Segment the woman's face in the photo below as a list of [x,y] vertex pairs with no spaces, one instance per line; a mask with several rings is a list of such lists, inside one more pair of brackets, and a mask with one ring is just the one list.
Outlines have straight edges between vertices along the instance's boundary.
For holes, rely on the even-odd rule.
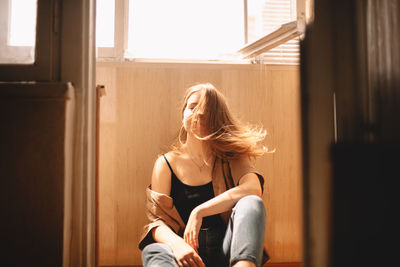
[[183,120],[182,122],[186,132],[192,132],[198,135],[200,134],[200,125],[199,121],[195,121],[192,125],[193,114],[194,110],[197,106],[200,98],[200,94],[201,93],[197,92],[191,95],[188,100],[185,108],[183,114]]

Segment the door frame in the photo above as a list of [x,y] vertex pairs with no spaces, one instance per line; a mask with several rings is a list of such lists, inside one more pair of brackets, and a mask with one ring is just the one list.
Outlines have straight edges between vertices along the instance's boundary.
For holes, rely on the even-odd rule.
[[60,80],[66,82],[71,82],[74,88],[73,104],[71,106],[71,119],[65,123],[72,125],[71,134],[66,142],[66,157],[64,202],[64,229],[63,262],[64,267],[96,266],[96,182],[95,178],[96,140],[96,111],[95,60],[95,40],[96,0],[70,0],[66,1],[54,0],[60,3],[61,21],[60,70]]

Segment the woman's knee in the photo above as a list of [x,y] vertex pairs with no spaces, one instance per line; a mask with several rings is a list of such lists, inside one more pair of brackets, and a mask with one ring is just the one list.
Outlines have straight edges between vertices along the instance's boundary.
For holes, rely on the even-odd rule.
[[236,204],[234,208],[235,212],[241,214],[245,216],[251,216],[264,217],[267,215],[266,214],[263,201],[259,196],[253,195],[247,195],[249,196],[242,197]]
[[236,206],[245,206],[246,208],[249,206],[254,206],[260,208],[264,208],[263,200],[258,196],[256,195],[248,195],[243,197],[237,202]]

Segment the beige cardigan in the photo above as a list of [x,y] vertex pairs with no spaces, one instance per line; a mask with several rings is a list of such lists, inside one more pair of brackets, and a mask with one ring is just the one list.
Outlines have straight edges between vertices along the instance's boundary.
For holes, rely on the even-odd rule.
[[[174,232],[181,236],[182,236],[185,228],[185,224],[180,216],[173,203],[173,199],[168,195],[159,193],[151,190],[151,184],[146,190],[146,197],[147,195],[146,205],[147,209],[146,214],[149,221],[144,227],[139,244],[139,249],[143,250],[146,245],[154,242],[151,232],[152,229],[158,226],[163,225],[169,226]],[[264,178],[260,173],[256,171],[254,167],[251,163],[250,159],[242,157],[238,159],[227,161],[217,158],[215,161],[213,170],[212,181],[215,197],[229,189],[238,185],[241,178],[248,173],[254,173],[258,176],[262,190],[264,183]],[[226,224],[232,211],[230,210],[220,214]],[[264,248],[264,262],[270,259]]]

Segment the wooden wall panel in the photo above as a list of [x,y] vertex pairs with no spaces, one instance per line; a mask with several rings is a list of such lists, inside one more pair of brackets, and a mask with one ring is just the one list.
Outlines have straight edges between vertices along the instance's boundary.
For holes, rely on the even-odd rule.
[[276,149],[275,153],[266,155],[257,161],[257,167],[266,177],[264,200],[267,211],[267,223],[266,244],[274,262],[302,262],[301,146],[300,123],[299,68],[294,66],[235,65],[220,64],[146,63],[120,63],[102,62],[97,64],[97,84],[105,84],[106,96],[101,98],[100,124],[99,211],[99,244],[99,265],[141,265],[140,252],[137,247],[142,227],[146,221],[144,211],[145,189],[150,182],[153,164],[158,154],[166,151],[168,146],[177,135],[181,122],[180,111],[183,94],[186,88],[198,82],[211,82],[226,96],[233,112],[244,121],[263,125],[268,132],[266,143],[269,148]]

